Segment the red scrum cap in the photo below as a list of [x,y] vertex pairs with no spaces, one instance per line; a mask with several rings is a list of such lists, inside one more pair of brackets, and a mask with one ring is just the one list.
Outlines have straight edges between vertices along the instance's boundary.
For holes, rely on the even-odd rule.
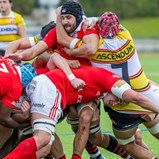
[[120,26],[118,18],[116,14],[112,12],[106,12],[101,16],[99,18],[99,31],[100,35],[104,38],[112,38],[117,35],[117,34],[119,31],[119,26]]

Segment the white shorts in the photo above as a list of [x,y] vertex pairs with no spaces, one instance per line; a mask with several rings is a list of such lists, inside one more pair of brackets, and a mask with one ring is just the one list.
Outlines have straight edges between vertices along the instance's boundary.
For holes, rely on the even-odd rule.
[[47,116],[54,120],[56,122],[58,122],[58,119],[62,116],[63,112],[62,108],[61,107],[61,100],[62,100],[60,91],[59,91],[50,79],[45,75],[40,75],[36,77],[32,80],[32,82],[27,86],[26,90],[27,94],[31,101],[31,113],[39,113]]

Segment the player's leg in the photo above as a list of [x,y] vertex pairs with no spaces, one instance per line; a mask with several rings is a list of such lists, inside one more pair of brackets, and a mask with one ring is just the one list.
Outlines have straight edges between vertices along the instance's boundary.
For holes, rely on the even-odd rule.
[[137,144],[136,145],[135,138],[135,133],[137,129],[139,124],[143,122],[143,120],[140,116],[139,114],[126,114],[117,112],[108,107],[107,110],[110,117],[113,122],[113,128],[114,134],[117,139],[119,143],[133,158],[150,159],[154,157],[155,157],[149,150]]
[[[67,123],[70,124],[72,129],[74,133],[76,133],[78,129],[78,116],[77,109],[73,106],[71,106],[69,114],[67,116]],[[88,141],[87,142],[86,146],[85,148],[88,153],[90,157],[90,159],[94,159],[98,158],[100,159],[104,159],[106,158],[102,155],[97,146]],[[90,129],[91,132],[93,128],[95,130],[93,131],[98,131],[99,128],[100,130],[99,126],[100,128],[99,123],[99,117],[98,120],[97,124],[95,124],[95,125],[91,123],[90,127],[91,131]],[[94,112],[98,115],[99,115],[99,112]]]
[[73,152],[72,159],[74,159],[78,157],[80,159],[82,155],[84,149],[88,140],[89,134],[89,129],[90,125],[94,112],[96,108],[96,107],[94,104],[92,107],[92,103],[93,102],[89,103],[84,106],[82,105],[78,106],[79,112],[78,110],[79,114],[79,126],[74,139],[73,146]]
[[[89,137],[89,141],[90,141],[95,145],[99,146],[110,152],[120,156],[120,157],[128,159],[131,158],[129,154],[123,149],[122,148],[119,144],[114,136],[106,134],[104,134],[101,132],[100,123],[99,125],[100,121],[100,115],[99,117],[100,112],[100,109],[97,109],[96,112],[93,117],[90,128]],[[100,100],[100,104],[103,105],[102,100]]]
[[[95,134],[99,134],[101,132],[100,121],[100,108],[101,104],[100,100],[95,100],[94,103],[96,105],[97,109],[95,109],[92,120],[90,125],[89,132],[89,137],[93,135],[96,136]],[[91,140],[89,140],[86,145],[86,147],[85,147],[90,156],[91,159],[105,159],[105,158],[100,152],[96,144],[92,143]]]
[[6,141],[10,138],[13,132],[13,129],[5,127],[1,125],[0,126],[0,148],[2,148],[2,147]]
[[[144,123],[144,124],[152,135],[156,137],[158,140],[159,138],[159,115],[156,115],[154,119],[154,120],[147,122]],[[157,84],[155,83],[153,83],[152,86],[152,88],[154,92],[158,99],[159,101],[159,88]]]
[[136,131],[137,127],[136,128],[126,131],[121,131],[114,129],[113,130],[115,135],[118,140],[118,141],[125,150],[134,158],[149,159],[153,158],[154,156],[150,151],[143,147],[137,144],[136,144],[135,140],[135,136],[134,135]]
[[159,115],[157,115],[153,121],[143,123],[147,128],[152,135],[156,138],[159,139]]
[[[54,131],[55,122],[48,117],[44,115],[37,113],[32,113],[33,127],[34,132],[34,136],[27,139],[26,139],[19,144],[18,145],[12,152],[7,155],[4,159],[15,159],[19,158],[24,159],[28,157],[29,159],[31,155],[33,157],[30,159],[35,159],[44,157],[50,152],[51,146],[54,140],[54,135],[53,137]],[[38,155],[38,151],[40,151],[40,152]]]
[[[96,153],[96,149],[98,147],[94,145],[97,145],[113,153],[122,157],[123,158],[127,158],[127,159],[131,158],[129,154],[124,150],[119,145],[117,141],[113,136],[105,134],[102,134],[100,128],[100,123],[99,125],[100,119],[100,112],[97,108],[93,116],[89,130],[89,140],[92,142],[88,142],[86,146],[89,146],[85,149],[88,149],[91,158],[101,158],[99,159],[105,158],[99,152],[99,150],[98,149]],[[74,115],[74,119],[72,116],[71,118],[68,116],[69,121],[68,119],[67,121],[72,124],[74,131],[76,131],[78,125],[78,121],[76,120],[77,116],[75,115]],[[91,154],[91,150],[95,151]],[[78,114],[76,113],[78,112],[74,111],[75,113],[73,114]]]
[[[0,126],[1,127],[0,130],[0,138],[2,148],[1,146],[0,151],[0,158],[2,158],[8,154],[16,145],[18,141],[19,131],[20,130],[13,130],[9,128],[4,127],[6,128],[3,127],[3,126]],[[2,127],[4,128],[2,130]]]
[[[66,159],[66,156],[65,156],[63,148],[62,143],[58,135],[55,133],[54,135],[55,139],[51,147],[51,153],[55,159]],[[49,159],[49,156],[48,156],[46,157],[45,158],[45,159]]]
[[[53,159],[53,157],[56,159],[65,159],[66,157],[64,153],[64,152],[61,140],[60,139],[56,133],[54,135],[55,139],[51,147],[51,151],[50,152],[44,159]],[[32,127],[30,126],[22,130],[19,140],[19,143],[28,138],[33,136]],[[40,155],[40,150],[38,153],[39,157]]]
[[[79,123],[78,118],[79,118],[78,116],[77,109],[73,106],[71,106],[70,109],[70,111],[67,117],[67,121],[71,126],[72,130],[76,133],[78,130]],[[94,145],[89,142],[87,142],[86,147],[86,149],[89,154],[91,159],[95,159],[97,158],[101,159],[105,159],[105,158],[100,152],[97,146]],[[83,113],[80,114],[85,114],[85,111],[81,111],[84,107],[86,111],[87,110],[85,106],[87,105],[82,106],[81,104],[79,108],[78,106],[78,110]],[[96,106],[94,105],[88,105],[88,107],[94,106],[92,108],[88,108],[90,112],[94,112],[94,109],[96,109]],[[99,124],[98,126],[94,125],[95,126],[91,125],[92,128],[91,129],[94,127],[95,130],[93,131],[97,131],[97,127],[99,127]],[[88,121],[88,118],[84,118],[87,120],[85,121],[84,119],[83,123]],[[80,156],[76,156],[74,157],[78,157]],[[90,115],[91,114],[87,115],[90,116]],[[89,131],[88,129],[87,131]]]
[[140,128],[138,128],[135,133],[135,140],[136,144],[137,144],[149,150],[148,146],[146,144],[143,140]]
[[101,153],[98,147],[90,142],[91,141],[87,141],[86,147],[85,148],[88,153],[90,157],[90,159],[106,159]]

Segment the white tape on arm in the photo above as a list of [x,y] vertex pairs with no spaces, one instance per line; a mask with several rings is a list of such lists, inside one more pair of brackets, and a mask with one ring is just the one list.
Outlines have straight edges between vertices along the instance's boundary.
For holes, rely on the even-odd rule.
[[76,78],[75,77],[73,74],[71,74],[67,76],[69,80],[70,81]]
[[80,39],[75,38],[71,41],[70,45],[70,49],[74,49],[76,46],[77,42],[81,41],[80,40]]
[[29,39],[31,47],[33,47],[36,43],[34,39],[34,37],[29,37]]
[[122,99],[122,96],[125,91],[129,89],[131,89],[130,85],[126,83],[125,84],[119,87],[118,86],[112,87],[112,90],[111,90],[114,95],[121,99]]

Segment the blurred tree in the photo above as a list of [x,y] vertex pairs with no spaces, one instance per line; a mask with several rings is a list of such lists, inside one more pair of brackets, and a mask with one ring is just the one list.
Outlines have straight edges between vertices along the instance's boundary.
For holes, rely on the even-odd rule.
[[83,1],[85,0],[79,0],[83,7],[87,16],[98,16],[102,14],[103,12],[108,11],[112,11],[118,14],[120,18],[140,17],[153,16],[159,16],[159,0],[138,0],[99,0],[95,1],[91,0]]
[[[99,16],[106,11],[112,11],[116,13],[120,18],[128,18],[143,17],[159,16],[159,0],[95,0],[75,0],[80,2],[85,12],[85,13],[88,17],[93,16]],[[13,8],[14,10],[23,14],[30,14],[30,13],[33,8],[38,6],[38,0],[13,0]],[[68,0],[60,0],[60,5],[61,5]]]
[[23,15],[29,15],[34,7],[35,7],[36,1],[34,0],[12,0],[13,6],[13,10],[22,14]]

